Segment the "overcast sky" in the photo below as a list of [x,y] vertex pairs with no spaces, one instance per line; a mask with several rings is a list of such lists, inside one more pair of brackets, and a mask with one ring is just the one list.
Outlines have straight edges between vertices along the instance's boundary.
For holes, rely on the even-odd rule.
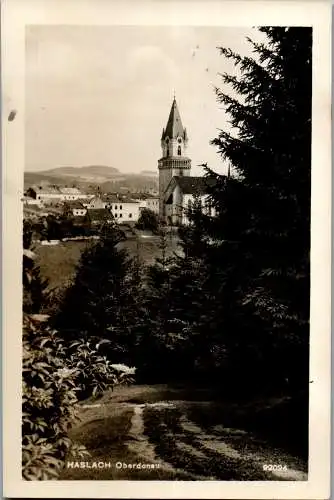
[[217,134],[217,129],[227,127],[225,114],[216,101],[213,86],[222,84],[218,72],[233,71],[233,66],[220,55],[217,46],[229,47],[242,54],[250,54],[250,48],[245,36],[257,38],[255,30],[242,28],[195,27],[92,26],[29,26],[26,32],[26,170],[37,171],[62,166],[107,165],[128,173],[157,169],[157,161],[161,155],[160,140],[162,129],[166,124],[175,91],[183,125],[187,128],[189,137],[188,155],[192,160],[192,175],[199,175],[203,171],[196,165],[206,162],[217,171],[224,172],[225,168],[215,149],[209,143]]

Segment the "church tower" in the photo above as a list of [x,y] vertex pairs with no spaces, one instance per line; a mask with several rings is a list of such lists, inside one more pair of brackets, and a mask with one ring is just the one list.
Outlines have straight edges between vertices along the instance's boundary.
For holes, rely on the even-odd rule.
[[174,176],[190,176],[191,161],[186,155],[186,150],[188,143],[187,131],[183,126],[181,120],[175,97],[174,97],[167,124],[165,129],[163,129],[161,139],[162,157],[158,160],[159,178],[159,214],[161,218],[165,218],[165,201],[164,196],[167,187]]

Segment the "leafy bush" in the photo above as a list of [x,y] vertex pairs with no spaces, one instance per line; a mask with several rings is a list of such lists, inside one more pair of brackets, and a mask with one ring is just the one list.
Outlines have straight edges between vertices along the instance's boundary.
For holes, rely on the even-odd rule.
[[85,447],[73,443],[68,436],[68,432],[78,416],[78,399],[99,395],[105,390],[118,384],[133,382],[135,370],[124,365],[113,365],[98,353],[98,345],[95,350],[87,343],[79,341],[73,343],[70,352],[56,332],[46,325],[47,315],[25,315],[23,334],[23,394],[22,407],[23,411],[22,430],[22,469],[23,478],[29,480],[48,480],[57,478],[66,456],[82,458],[88,454]]
[[[23,479],[38,480],[53,479],[57,477],[66,455],[71,449],[71,453],[75,452],[72,442],[68,437],[68,432],[73,422],[77,417],[77,396],[76,383],[77,369],[69,369],[66,364],[66,354],[61,340],[43,322],[46,318],[39,315],[25,315],[23,333],[23,391],[22,408],[23,412],[22,429],[22,451]],[[85,449],[79,449],[80,457],[85,453]]]
[[69,364],[72,370],[77,370],[77,378],[76,380],[79,399],[83,399],[90,396],[98,397],[107,389],[113,389],[115,385],[128,384],[134,381],[135,368],[130,368],[125,365],[119,364],[112,364],[106,357],[101,355],[99,351],[100,343],[96,344],[95,349],[88,340],[81,339],[74,342],[70,345],[71,354]]

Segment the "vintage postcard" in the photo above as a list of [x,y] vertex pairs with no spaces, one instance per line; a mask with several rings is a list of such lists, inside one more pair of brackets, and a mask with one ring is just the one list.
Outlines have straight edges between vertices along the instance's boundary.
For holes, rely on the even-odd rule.
[[4,496],[14,498],[231,498],[324,499],[329,497],[330,460],[330,357],[331,249],[330,58],[331,10],[330,2],[281,2],[58,0],[6,0],[2,2],[3,365],[4,411]]

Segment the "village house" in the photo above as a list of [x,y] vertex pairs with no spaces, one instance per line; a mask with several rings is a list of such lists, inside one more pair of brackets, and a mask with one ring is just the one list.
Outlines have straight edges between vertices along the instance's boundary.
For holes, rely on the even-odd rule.
[[77,200],[78,201],[74,201],[70,200],[72,201],[66,201],[64,204],[64,212],[66,215],[79,216],[85,216],[87,212],[87,208],[85,208],[83,204]]
[[22,197],[22,200],[24,205],[27,206],[39,206],[41,205],[41,201],[39,200],[26,195]]
[[86,206],[89,211],[93,209],[97,210],[97,209],[101,210],[106,209],[111,213],[116,222],[126,222],[137,221],[139,217],[140,209],[140,202],[137,200],[133,200],[122,195],[110,194],[95,196]]
[[152,211],[157,215],[159,215],[159,196],[151,196],[147,194],[135,199],[140,202],[139,203],[139,210],[148,209]]
[[80,199],[91,199],[93,195],[83,193],[77,188],[60,187],[55,185],[49,185],[45,186],[35,186],[28,188],[25,196],[36,200],[42,204],[48,204],[57,202],[72,201]]
[[80,203],[81,203],[82,206],[87,209],[88,206],[92,198],[93,197],[87,198],[82,198],[82,197],[75,200]]
[[110,211],[117,222],[134,222],[138,221],[140,212],[140,202],[137,200],[133,200],[129,198],[122,196],[110,196],[110,195],[106,197],[106,208]]
[[101,196],[94,196],[91,200],[87,201],[86,206],[87,209],[105,209],[107,205],[107,204],[106,200],[101,198]]
[[46,204],[58,201],[58,202],[62,201],[62,195],[58,186],[53,186],[34,186],[28,189],[26,193],[27,196],[36,200],[42,204]]
[[62,196],[62,201],[76,200],[77,199],[81,196],[81,192],[76,188],[72,187],[65,187],[63,188],[59,188],[60,192]]
[[158,196],[156,197],[148,197],[146,200],[146,208],[152,211],[158,215],[159,213],[159,198]]

